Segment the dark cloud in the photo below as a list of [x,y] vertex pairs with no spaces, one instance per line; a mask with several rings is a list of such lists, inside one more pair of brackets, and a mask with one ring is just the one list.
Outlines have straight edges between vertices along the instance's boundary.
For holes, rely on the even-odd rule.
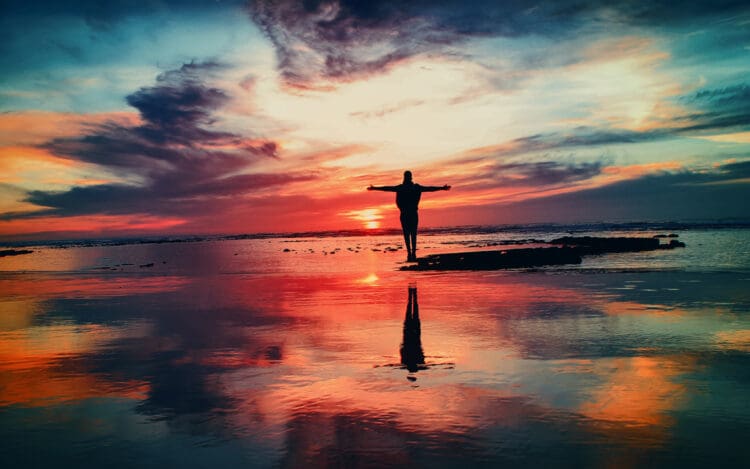
[[[719,0],[715,1],[701,0],[686,1],[676,4],[669,0],[659,0],[647,2],[642,2],[638,0],[621,0],[613,3],[615,8],[623,21],[634,24],[657,25],[661,26],[689,22],[695,22],[698,18],[704,21],[708,18],[723,17],[730,17],[750,10],[747,2],[742,0]],[[589,4],[595,5],[595,1]]]
[[726,164],[721,167],[722,173],[729,179],[733,179],[750,178],[750,161],[744,161],[742,162],[738,162]]
[[[531,187],[548,188],[552,186],[569,184],[589,179],[601,173],[603,163],[599,162],[567,163],[555,161],[539,161],[535,162],[524,162],[496,163],[485,169],[480,173],[472,175],[472,179],[482,181],[478,186],[507,187]],[[471,184],[471,180],[466,182]]]
[[[251,190],[255,191],[296,181],[310,180],[309,176],[275,174],[250,174],[230,177],[212,178],[201,181],[196,178],[186,179],[181,175],[164,175],[157,179],[154,184],[146,187],[112,184],[83,187],[76,187],[64,192],[31,191],[27,195],[25,201],[51,209],[40,212],[27,213],[25,217],[48,216],[46,215],[65,216],[93,214],[117,214],[140,213],[183,215],[197,215],[227,203],[226,197],[241,196]],[[20,218],[22,214],[12,214],[4,218]]]
[[656,25],[663,27],[721,15],[730,16],[749,9],[746,2],[730,1],[708,2],[688,2],[677,7],[670,1],[641,2],[630,0],[604,3],[584,0],[545,1],[521,0],[507,2],[489,1],[468,2],[457,0],[434,1],[420,0],[405,2],[393,0],[377,1],[355,0],[258,0],[249,5],[251,16],[276,47],[279,69],[288,84],[302,88],[319,86],[318,80],[348,80],[387,70],[394,64],[419,54],[446,52],[452,46],[475,37],[516,37],[536,35],[551,37],[571,37],[584,27],[598,29],[621,25]]
[[695,113],[684,115],[675,120],[680,126],[676,129],[680,132],[708,133],[718,130],[746,130],[750,125],[750,85],[743,83],[720,88],[704,89],[691,95],[680,98],[681,103],[696,109]]
[[723,165],[711,171],[686,171],[656,173],[635,179],[622,181],[606,186],[493,207],[495,217],[507,217],[521,221],[553,221],[576,222],[607,220],[648,220],[652,221],[679,220],[750,219],[750,209],[745,201],[750,200],[750,184],[746,181],[750,174],[750,161]]
[[56,139],[42,146],[46,149],[58,155],[81,161],[130,169],[139,173],[164,170],[164,163],[179,166],[184,166],[186,159],[198,163],[204,157],[212,156],[213,163],[225,163],[231,160],[241,165],[237,155],[211,150],[218,145],[242,144],[243,138],[239,135],[207,129],[213,123],[212,114],[229,99],[221,90],[207,86],[203,78],[220,68],[216,63],[186,63],[180,69],[166,72],[158,76],[156,86],[143,88],[126,97],[126,101],[140,112],[143,123],[133,127],[110,123],[94,128],[92,132],[81,137]]
[[600,174],[605,163],[601,161],[574,163],[569,156],[552,160],[549,153],[570,148],[591,147],[648,142],[666,138],[670,135],[667,131],[658,130],[642,132],[621,129],[585,127],[577,127],[566,131],[532,135],[515,139],[499,145],[478,148],[471,150],[467,156],[437,165],[432,170],[442,170],[445,166],[457,166],[457,173],[462,173],[461,167],[468,165],[478,165],[480,172],[468,175],[462,183],[470,184],[474,181],[483,181],[483,187],[488,180],[492,186],[500,187],[533,185],[544,186],[582,181]]
[[106,2],[95,0],[70,0],[63,2],[52,0],[43,0],[31,2],[20,0],[4,0],[2,4],[4,13],[9,16],[31,17],[38,18],[67,16],[83,18],[91,26],[97,28],[106,28],[117,22],[130,17],[147,15],[156,13],[183,12],[187,10],[201,10],[244,5],[248,0],[223,0],[219,3],[215,0],[110,0]]
[[[227,97],[222,90],[205,86],[200,80],[202,72],[219,68],[217,64],[211,62],[199,64],[192,63],[183,65],[179,70],[169,71],[157,77],[158,86],[142,88],[126,98],[127,103],[138,110],[144,120],[162,136],[173,139],[180,134],[183,127],[195,132],[199,125],[212,124],[211,112],[227,102]],[[205,132],[199,137],[203,140],[212,139],[213,135]],[[225,133],[214,137],[228,137]],[[188,135],[188,140],[194,139],[194,135]]]
[[557,149],[559,148],[580,147],[620,144],[639,143],[661,139],[667,134],[661,130],[640,132],[625,129],[609,128],[577,127],[565,132],[538,134],[513,140],[505,152],[509,154],[519,154]]
[[302,88],[316,86],[316,79],[347,80],[387,70],[393,65],[415,55],[435,51],[461,42],[471,37],[498,35],[515,36],[529,33],[535,29],[559,29],[555,23],[535,24],[533,15],[523,14],[534,5],[530,2],[481,2],[468,7],[465,2],[386,1],[374,2],[358,0],[324,1],[261,0],[252,3],[249,8],[252,17],[276,47],[279,69],[288,84]]
[[109,123],[92,128],[90,132],[80,137],[55,139],[43,145],[45,149],[59,156],[112,169],[134,180],[141,180],[141,184],[107,184],[72,188],[64,192],[30,191],[25,200],[48,209],[29,213],[5,213],[3,218],[8,219],[24,217],[79,215],[96,213],[115,214],[137,213],[197,215],[201,210],[216,210],[222,199],[294,181],[310,179],[311,175],[247,173],[248,169],[259,160],[277,157],[277,145],[273,141],[213,130],[214,113],[229,99],[222,90],[208,86],[204,80],[221,67],[214,63],[191,63],[159,75],[155,86],[142,88],[125,99],[140,112],[142,124],[133,126]]
[[615,211],[622,211],[620,217],[629,216],[635,220],[640,206],[642,217],[663,218],[672,213],[676,219],[704,218],[708,219],[725,218],[749,218],[750,214],[746,202],[750,196],[750,183],[737,181],[732,170],[722,174],[703,174],[695,172],[656,175],[638,180],[625,182],[597,191],[582,194],[583,197],[593,195],[598,199],[595,203],[601,206],[609,201],[620,200],[621,207],[615,206]]

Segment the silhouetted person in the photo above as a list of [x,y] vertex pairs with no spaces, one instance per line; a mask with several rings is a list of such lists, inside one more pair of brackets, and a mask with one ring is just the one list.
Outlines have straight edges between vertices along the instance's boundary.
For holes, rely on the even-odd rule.
[[431,192],[443,190],[449,190],[451,186],[447,185],[441,186],[424,186],[416,184],[412,181],[412,175],[411,171],[405,171],[402,184],[395,186],[376,186],[370,185],[366,190],[372,190],[396,192],[396,203],[400,211],[400,219],[407,251],[407,262],[416,261],[416,244],[418,224],[418,206],[422,192]]
[[400,351],[401,361],[408,371],[415,372],[421,369],[425,369],[425,358],[421,343],[421,326],[419,316],[419,309],[417,299],[417,288],[410,286],[408,290],[408,300],[403,328],[403,340]]

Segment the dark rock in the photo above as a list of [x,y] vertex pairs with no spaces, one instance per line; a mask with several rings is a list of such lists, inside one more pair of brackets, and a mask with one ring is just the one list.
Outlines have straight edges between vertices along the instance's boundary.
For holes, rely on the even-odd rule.
[[629,237],[577,237],[568,236],[552,240],[548,243],[563,245],[559,247],[513,249],[502,251],[480,251],[431,255],[418,259],[416,265],[402,267],[401,270],[491,270],[534,267],[582,263],[582,256],[609,253],[636,252],[685,247],[685,243],[673,239],[667,244],[661,244],[658,238]]
[[144,268],[147,268],[155,266],[154,265],[154,263],[149,263],[147,264],[143,264],[138,267]]
[[557,244],[570,247],[574,247],[578,249],[582,255],[591,254],[597,254],[617,252],[634,252],[660,249],[660,240],[655,238],[631,237],[592,237],[588,236],[580,237],[567,236],[565,237],[553,239],[549,244]]
[[667,244],[661,244],[657,237],[648,238],[640,237],[613,237],[609,238],[603,237],[574,237],[568,236],[551,240],[549,244],[560,244],[564,246],[573,247],[579,250],[582,255],[624,252],[636,252],[663,249],[671,249],[679,247],[685,247],[686,244],[673,239]]
[[26,249],[19,250],[10,249],[6,250],[0,250],[0,257],[12,256],[28,254],[34,252],[31,250],[24,250]]
[[580,254],[576,249],[568,248],[528,248],[502,251],[483,251],[430,255],[418,259],[416,265],[402,267],[401,270],[491,270],[535,267],[549,265],[580,264],[581,260]]
[[670,240],[669,244],[661,245],[660,246],[661,249],[665,249],[682,248],[686,247],[686,243],[673,239],[671,240]]

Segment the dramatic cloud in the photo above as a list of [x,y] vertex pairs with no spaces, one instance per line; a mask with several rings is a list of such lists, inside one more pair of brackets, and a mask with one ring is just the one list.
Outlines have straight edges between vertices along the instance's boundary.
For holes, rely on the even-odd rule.
[[535,2],[480,2],[469,4],[457,1],[439,2],[420,1],[406,2],[389,1],[367,2],[352,0],[330,1],[280,1],[262,0],[250,4],[251,17],[262,29],[276,47],[281,74],[288,84],[302,88],[315,86],[318,79],[347,80],[387,70],[393,65],[416,55],[437,51],[464,41],[468,38],[499,35],[512,37],[537,32],[550,32],[560,30],[566,18],[561,17],[559,22],[536,22],[540,16],[557,15],[557,7],[549,4],[540,5]]
[[712,180],[702,182],[705,184],[720,184],[738,182],[748,183],[750,176],[750,161],[745,161],[741,162],[737,162],[725,164],[719,167],[719,176],[715,176]]
[[[465,190],[507,189],[514,190],[521,188],[533,188],[540,191],[556,187],[565,186],[588,180],[601,174],[604,166],[603,162],[584,162],[580,163],[556,161],[533,161],[523,162],[519,161],[509,162],[485,161],[478,159],[457,160],[453,165],[455,175],[451,176],[451,183],[461,186]],[[463,165],[472,168],[469,172],[461,175]]]
[[744,130],[750,128],[750,85],[742,83],[722,88],[701,90],[692,95],[684,97],[680,100],[688,106],[698,108],[696,113],[681,117],[678,121],[687,121],[685,125],[678,129],[682,132],[707,132],[719,130]]
[[[183,160],[185,156],[184,150],[204,152],[214,146],[241,143],[241,136],[233,134],[208,130],[205,126],[212,124],[211,114],[227,101],[228,97],[219,89],[206,86],[202,81],[204,75],[220,68],[218,64],[210,63],[197,64],[191,63],[183,66],[178,70],[167,72],[157,77],[157,86],[142,88],[125,99],[140,112],[144,124],[134,127],[123,126],[115,123],[102,125],[95,132],[79,138],[63,138],[54,140],[42,146],[55,154],[77,160],[111,166],[143,170],[144,164],[154,171],[164,167],[163,163],[174,163]],[[231,155],[219,153],[218,158],[225,159]]]
[[[199,215],[224,204],[211,203],[222,197],[243,195],[249,190],[257,190],[296,181],[310,180],[310,177],[269,174],[249,174],[238,176],[219,178],[205,182],[193,180],[188,184],[174,176],[159,178],[156,185],[141,187],[122,185],[99,185],[87,187],[75,187],[65,192],[31,191],[25,200],[30,203],[52,209],[26,214],[34,217],[54,215],[67,216],[97,213],[106,214],[146,213],[159,214]],[[169,181],[176,183],[170,186]],[[12,217],[20,217],[18,213]]]
[[[168,12],[175,13],[188,8],[200,11],[212,8],[215,2],[211,1],[179,0],[120,0],[108,2],[102,2],[95,0],[70,0],[63,3],[52,0],[44,0],[33,2],[29,2],[21,0],[4,0],[3,7],[7,12],[17,16],[40,17],[53,17],[66,16],[83,18],[92,25],[103,28],[123,19],[135,16],[142,16],[159,12]],[[221,0],[225,6],[246,4],[248,0]]]
[[[741,12],[749,12],[748,3],[741,0],[722,0],[714,1],[694,0],[681,3],[679,8],[675,8],[675,4],[668,0],[660,0],[648,2],[641,2],[637,0],[622,0],[614,3],[612,7],[617,10],[622,20],[635,24],[647,24],[656,25],[673,24],[677,25],[683,22],[691,22],[698,18],[705,18],[730,15],[735,15]],[[595,1],[584,2],[588,3],[589,7],[597,5]],[[605,10],[611,5],[607,4]]]
[[601,146],[606,145],[640,143],[657,140],[664,138],[669,135],[663,130],[647,131],[643,132],[621,129],[585,127],[581,126],[562,132],[554,132],[543,134],[537,134],[519,138],[500,145],[472,150],[473,154],[493,156],[513,156],[566,148]]
[[493,218],[503,217],[523,221],[556,221],[641,220],[664,221],[664,214],[669,214],[669,220],[684,220],[728,218],[747,219],[750,215],[746,201],[750,198],[750,161],[722,165],[711,171],[697,171],[661,172],[600,187],[533,199],[511,204],[492,206]]
[[42,145],[44,149],[58,156],[115,170],[134,183],[105,184],[73,188],[65,192],[29,191],[26,201],[49,209],[24,213],[5,213],[5,219],[59,215],[147,213],[154,214],[195,214],[216,208],[212,201],[294,181],[311,179],[298,174],[246,173],[259,160],[276,158],[277,146],[273,141],[249,138],[233,133],[213,130],[214,114],[229,98],[223,91],[204,84],[204,77],[221,68],[215,63],[191,63],[158,76],[156,86],[142,88],[127,97],[127,102],[138,110],[142,121],[140,125],[130,126],[112,122],[96,126],[93,131],[80,137],[55,139]]
[[253,20],[261,27],[276,48],[279,68],[287,84],[301,88],[314,87],[319,79],[347,80],[386,70],[397,63],[419,54],[440,51],[469,38],[495,35],[512,36],[527,34],[538,30],[559,29],[558,23],[536,23],[536,14],[530,14],[531,7],[548,10],[550,6],[535,5],[530,2],[484,2],[470,5],[463,2],[395,2],[364,2],[355,0],[302,2],[293,0],[281,1],[261,1],[253,2],[250,8]]
[[731,1],[713,2],[688,2],[684,8],[675,8],[671,2],[663,1],[645,3],[626,0],[604,3],[592,1],[540,1],[524,0],[509,2],[487,1],[470,2],[451,0],[438,2],[423,0],[404,2],[390,0],[374,2],[355,0],[258,0],[249,5],[251,16],[276,47],[279,68],[287,84],[301,88],[321,86],[320,80],[345,81],[387,70],[393,65],[416,55],[434,52],[456,54],[451,46],[479,37],[517,37],[537,35],[551,37],[569,36],[579,29],[598,23],[619,27],[625,25],[671,24],[678,25],[683,21],[720,14],[728,15],[748,10],[746,2]]
[[526,185],[545,186],[570,183],[588,179],[599,174],[603,165],[599,162],[574,164],[566,164],[554,161],[542,161],[544,162],[498,164],[494,166],[495,181],[502,186]]

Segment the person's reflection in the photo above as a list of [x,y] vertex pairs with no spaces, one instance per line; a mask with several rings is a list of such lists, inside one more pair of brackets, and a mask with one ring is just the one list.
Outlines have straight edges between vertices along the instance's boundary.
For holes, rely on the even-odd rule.
[[410,285],[408,289],[408,300],[403,328],[403,340],[400,351],[402,365],[410,372],[416,372],[421,369],[426,369],[425,362],[425,358],[421,343],[421,328],[419,316],[419,309],[417,297],[417,287]]

